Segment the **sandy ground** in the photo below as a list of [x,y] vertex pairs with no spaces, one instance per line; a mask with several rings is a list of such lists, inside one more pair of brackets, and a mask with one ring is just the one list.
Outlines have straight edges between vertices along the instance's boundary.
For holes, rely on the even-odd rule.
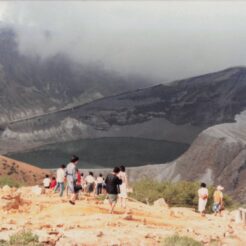
[[225,211],[223,217],[215,217],[209,214],[205,219],[191,209],[185,208],[169,208],[158,206],[149,206],[136,202],[128,202],[128,208],[125,210],[117,206],[114,215],[108,213],[109,207],[107,203],[91,197],[81,196],[81,200],[77,201],[75,206],[68,204],[66,197],[61,198],[56,194],[47,194],[37,195],[33,193],[31,187],[24,187],[17,190],[6,187],[0,190],[0,239],[8,240],[9,236],[24,229],[29,230],[38,235],[40,241],[45,245],[69,246],[82,245],[134,245],[151,246],[160,245],[163,238],[175,234],[186,235],[203,242],[204,245],[212,245],[212,241],[218,243],[213,245],[243,246],[246,245],[246,226],[241,224],[236,224],[234,218],[234,213]]

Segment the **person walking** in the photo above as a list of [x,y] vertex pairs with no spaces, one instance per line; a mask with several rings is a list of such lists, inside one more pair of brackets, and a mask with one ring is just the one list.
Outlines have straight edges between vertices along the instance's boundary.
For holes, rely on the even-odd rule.
[[201,216],[205,216],[205,212],[208,199],[208,188],[207,190],[206,185],[205,183],[201,183],[200,188],[198,191],[198,198],[199,196],[198,205],[198,210],[201,215]]
[[122,181],[117,175],[119,174],[120,170],[120,168],[119,167],[115,167],[112,173],[108,174],[105,180],[106,188],[107,194],[108,192],[108,196],[110,207],[110,213],[113,214],[115,206],[116,206],[119,190],[119,185],[123,184],[122,183]]
[[65,169],[66,167],[63,163],[60,168],[57,171],[56,176],[57,184],[54,190],[54,192],[57,192],[58,188],[60,192],[59,191],[59,196],[62,197],[63,195],[63,194],[65,187],[64,183],[65,181]]
[[120,171],[118,177],[122,180],[122,184],[119,186],[120,190],[119,196],[120,200],[121,207],[126,208],[127,191],[128,181],[127,175],[126,172],[125,166],[120,166]]
[[69,164],[67,165],[66,170],[67,185],[70,192],[71,192],[71,196],[69,202],[70,204],[75,205],[76,194],[75,190],[76,180],[77,179],[76,166],[78,164],[79,158],[77,156],[73,156]]

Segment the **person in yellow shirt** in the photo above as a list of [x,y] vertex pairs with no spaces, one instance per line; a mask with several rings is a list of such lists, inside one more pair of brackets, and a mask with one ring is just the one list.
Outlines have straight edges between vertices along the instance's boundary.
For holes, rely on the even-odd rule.
[[219,213],[221,217],[221,212],[223,208],[224,204],[223,203],[223,195],[222,191],[224,190],[224,187],[223,187],[219,185],[220,186],[217,186],[216,190],[213,195],[214,202],[213,205],[213,209],[215,217],[218,213]]

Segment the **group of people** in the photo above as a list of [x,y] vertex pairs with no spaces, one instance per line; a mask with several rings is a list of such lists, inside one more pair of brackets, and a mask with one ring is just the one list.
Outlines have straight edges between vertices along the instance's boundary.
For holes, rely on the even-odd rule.
[[120,203],[123,208],[126,208],[127,190],[128,181],[124,166],[116,167],[113,169],[112,173],[108,174],[105,179],[101,173],[95,178],[93,172],[89,172],[89,173],[85,178],[83,173],[81,173],[77,167],[79,160],[78,156],[73,156],[70,162],[67,166],[63,165],[58,169],[56,173],[56,177],[50,178],[48,174],[44,179],[43,184],[45,189],[52,189],[55,193],[59,191],[59,195],[62,197],[65,190],[67,191],[67,196],[69,192],[70,194],[69,204],[75,205],[75,202],[78,197],[79,192],[85,192],[91,195],[92,194],[94,195],[107,194],[110,206],[110,213],[113,213],[114,208],[119,196],[120,200]]
[[[59,191],[59,195],[63,197],[64,190],[67,190],[67,196],[70,191],[70,196],[69,203],[74,205],[80,191],[90,194],[98,195],[103,194],[107,194],[110,206],[110,213],[113,213],[116,204],[119,197],[120,201],[121,207],[126,208],[127,192],[128,188],[128,181],[125,166],[115,167],[111,173],[109,173],[105,179],[101,173],[95,178],[93,172],[89,172],[89,173],[85,178],[83,173],[81,173],[77,167],[79,160],[78,156],[73,156],[70,162],[67,166],[63,165],[58,169],[56,173],[56,177],[52,177],[51,180],[48,175],[44,178],[43,183],[45,189],[51,189],[55,192]],[[201,183],[200,188],[198,191],[198,210],[202,216],[205,216],[205,211],[209,196],[209,193],[205,183]],[[223,194],[222,192],[224,188],[219,185],[216,189],[213,195],[213,210],[215,215],[220,214],[221,216],[221,211],[224,209]]]
[[[213,204],[212,209],[215,215],[219,214],[220,215],[224,208],[223,193],[224,188],[220,185],[219,184],[213,194]],[[209,194],[208,190],[205,183],[201,183],[200,188],[198,191],[198,198],[199,196],[198,205],[198,210],[202,216],[205,216],[205,212],[207,203],[208,202]]]

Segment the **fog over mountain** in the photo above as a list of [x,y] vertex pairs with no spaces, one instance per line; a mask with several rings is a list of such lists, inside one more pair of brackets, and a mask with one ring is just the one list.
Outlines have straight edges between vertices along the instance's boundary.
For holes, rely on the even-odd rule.
[[231,2],[219,1],[140,1],[50,1],[0,1],[0,20],[14,27],[18,34],[20,51],[33,55],[37,53],[43,57],[53,55],[61,51],[80,62],[97,64],[109,70],[115,70],[123,75],[130,74],[139,74],[151,79],[152,83],[158,83],[181,79],[240,65],[246,65],[246,49],[244,48],[246,37],[244,30],[246,2],[236,1]]

